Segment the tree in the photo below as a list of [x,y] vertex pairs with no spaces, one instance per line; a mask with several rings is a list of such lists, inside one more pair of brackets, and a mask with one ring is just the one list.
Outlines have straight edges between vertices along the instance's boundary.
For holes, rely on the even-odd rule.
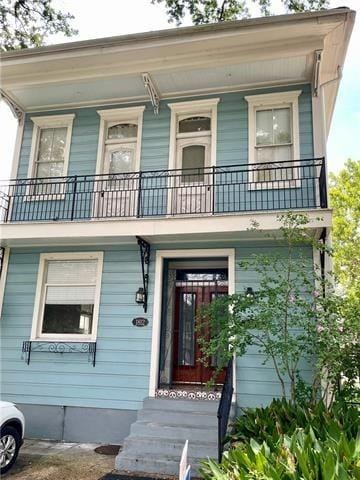
[[[177,26],[181,24],[186,14],[190,14],[192,21],[195,25],[241,19],[249,17],[249,10],[248,5],[254,3],[258,5],[262,14],[267,16],[272,14],[271,5],[272,0],[182,0],[151,0],[153,4],[164,4],[170,22],[176,22]],[[286,12],[292,12],[296,13],[311,10],[317,10],[326,8],[329,4],[329,0],[281,0]]]
[[360,160],[357,161],[349,159],[338,175],[332,174],[330,180],[330,198],[331,206],[334,210],[333,217],[333,228],[332,233],[334,256],[334,270],[337,280],[346,292],[354,297],[360,298],[360,187]]
[[[212,359],[216,358],[218,370],[214,378],[234,355],[241,357],[250,348],[263,356],[265,364],[271,364],[278,380],[282,396],[298,402],[315,401],[321,393],[328,400],[340,391],[335,388],[346,375],[346,386],[352,399],[357,393],[357,388],[360,329],[358,319],[360,300],[356,311],[352,308],[347,296],[339,295],[334,288],[332,279],[323,276],[320,266],[312,272],[312,259],[308,256],[309,247],[332,254],[323,244],[315,239],[308,228],[309,218],[305,215],[289,212],[279,217],[281,237],[275,240],[280,248],[278,253],[255,254],[241,264],[245,278],[249,271],[251,278],[257,277],[256,295],[250,295],[245,292],[217,298],[201,311],[197,327],[202,351],[202,361],[206,364]],[[311,370],[311,375],[304,379],[303,372]]]
[[71,21],[74,17],[69,13],[64,13],[56,9],[53,5],[53,0],[0,0],[0,50],[4,51],[42,46],[48,35],[62,33],[68,37],[78,33],[72,28]]

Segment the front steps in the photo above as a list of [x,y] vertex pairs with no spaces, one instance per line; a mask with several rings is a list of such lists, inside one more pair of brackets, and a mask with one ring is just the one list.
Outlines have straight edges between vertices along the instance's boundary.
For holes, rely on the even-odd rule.
[[188,457],[188,462],[192,467],[192,472],[196,473],[201,459],[212,458],[217,458],[218,453],[217,432],[217,415],[218,401],[165,399],[161,398],[145,398],[143,408],[139,410],[137,420],[131,427],[130,434],[124,441],[123,448],[116,458],[115,468],[122,471],[139,472],[151,474],[178,475],[180,457],[186,440],[189,440]]

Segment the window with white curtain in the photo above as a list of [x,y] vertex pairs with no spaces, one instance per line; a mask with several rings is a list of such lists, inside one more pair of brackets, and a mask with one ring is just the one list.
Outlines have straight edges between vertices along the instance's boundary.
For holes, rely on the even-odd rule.
[[250,187],[273,188],[293,187],[299,185],[294,179],[298,179],[299,173],[296,167],[300,156],[299,145],[299,121],[298,98],[302,91],[292,91],[248,96],[244,98],[249,104],[248,124],[249,132],[249,165],[253,164],[250,177]]
[[44,199],[45,200],[57,199],[57,196],[51,197],[51,194],[64,193],[64,187],[65,183],[60,177],[66,176],[68,172],[68,168],[73,121],[75,116],[74,114],[67,114],[63,115],[56,115],[36,117],[31,118],[34,124],[31,150],[28,173],[28,177],[37,179],[30,193],[38,196],[38,200]]
[[99,302],[100,287],[102,267],[102,252],[95,253],[47,254],[41,254],[32,337],[44,339],[77,340],[92,339],[96,338],[96,330]]

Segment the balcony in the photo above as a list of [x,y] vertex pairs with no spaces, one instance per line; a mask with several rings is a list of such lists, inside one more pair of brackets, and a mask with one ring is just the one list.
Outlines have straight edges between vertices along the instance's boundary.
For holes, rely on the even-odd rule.
[[114,219],[147,218],[239,214],[246,212],[261,212],[282,210],[327,208],[326,176],[324,158],[317,158],[263,164],[219,166],[181,170],[164,170],[117,174],[74,176],[34,179],[19,179],[7,182],[0,186],[0,223],[82,221]]

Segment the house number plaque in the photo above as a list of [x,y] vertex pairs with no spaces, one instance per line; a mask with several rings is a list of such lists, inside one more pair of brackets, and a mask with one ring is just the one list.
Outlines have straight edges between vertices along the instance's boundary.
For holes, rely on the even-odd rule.
[[139,317],[132,319],[132,323],[134,326],[141,327],[147,326],[149,322],[147,318]]

